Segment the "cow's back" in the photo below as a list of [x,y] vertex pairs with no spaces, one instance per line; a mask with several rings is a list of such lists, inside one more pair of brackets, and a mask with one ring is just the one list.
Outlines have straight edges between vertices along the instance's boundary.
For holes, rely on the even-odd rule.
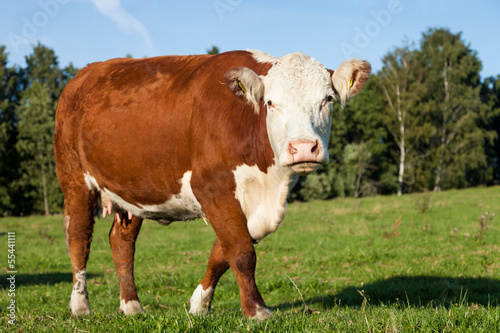
[[[166,201],[174,194],[179,193],[179,181],[186,172],[201,164],[219,163],[221,156],[211,161],[213,147],[225,151],[242,149],[255,155],[254,147],[237,147],[239,141],[248,146],[247,140],[237,137],[243,135],[258,135],[262,147],[266,146],[265,115],[255,115],[252,108],[229,92],[224,83],[224,74],[233,67],[250,67],[260,74],[265,74],[271,65],[258,63],[249,52],[236,51],[219,55],[181,56],[171,56],[142,59],[117,59],[91,64],[85,68],[70,82],[61,96],[56,117],[56,150],[72,150],[72,156],[77,156],[80,171],[94,176],[100,186],[120,195],[127,203],[158,204]],[[235,161],[241,153],[234,151],[227,153],[226,160],[237,165],[242,162]],[[250,156],[254,164],[259,164],[254,155]]]

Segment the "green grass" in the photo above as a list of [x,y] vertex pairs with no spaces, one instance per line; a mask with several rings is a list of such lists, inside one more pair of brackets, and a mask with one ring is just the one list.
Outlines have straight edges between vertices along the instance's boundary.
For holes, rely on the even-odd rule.
[[[138,239],[136,258],[136,281],[146,314],[130,318],[118,314],[119,293],[107,237],[112,220],[97,219],[90,259],[87,267],[89,296],[93,313],[91,317],[75,318],[71,316],[68,306],[72,285],[71,266],[66,251],[61,217],[0,218],[0,248],[4,248],[0,263],[0,329],[16,332],[142,332],[431,332],[500,332],[500,221],[496,217],[481,229],[479,220],[481,215],[500,212],[500,186],[438,193],[356,199],[344,199],[290,204],[287,209],[287,216],[278,230],[256,246],[258,260],[256,276],[259,289],[275,316],[266,321],[253,321],[242,317],[236,280],[231,270],[222,278],[216,292],[211,314],[196,318],[187,314],[189,298],[202,277],[214,237],[213,231],[200,220],[163,227],[146,220]],[[13,327],[7,323],[7,235],[9,231],[16,231],[16,286],[17,324]]]

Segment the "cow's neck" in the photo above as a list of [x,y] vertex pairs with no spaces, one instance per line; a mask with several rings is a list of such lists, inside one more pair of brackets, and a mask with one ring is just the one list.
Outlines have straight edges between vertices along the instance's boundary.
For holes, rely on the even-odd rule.
[[251,236],[254,241],[259,241],[267,235],[277,230],[280,223],[284,218],[287,200],[289,193],[298,180],[298,176],[293,174],[289,168],[284,168],[273,165],[268,167],[266,172],[262,172],[257,166],[240,165],[234,172],[236,184],[236,189],[235,194],[247,219],[247,225]]

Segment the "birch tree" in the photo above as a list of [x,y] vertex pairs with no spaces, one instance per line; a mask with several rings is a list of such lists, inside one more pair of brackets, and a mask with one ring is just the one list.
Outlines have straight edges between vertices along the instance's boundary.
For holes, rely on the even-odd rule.
[[379,85],[387,103],[384,111],[383,122],[389,132],[392,136],[398,150],[397,155],[398,171],[397,178],[398,186],[397,193],[399,197],[403,192],[403,187],[405,180],[405,174],[409,161],[409,155],[413,152],[420,137],[423,131],[417,131],[423,114],[416,106],[420,99],[423,89],[422,82],[423,78],[417,51],[413,50],[408,46],[397,48],[383,57],[383,67],[377,76]]

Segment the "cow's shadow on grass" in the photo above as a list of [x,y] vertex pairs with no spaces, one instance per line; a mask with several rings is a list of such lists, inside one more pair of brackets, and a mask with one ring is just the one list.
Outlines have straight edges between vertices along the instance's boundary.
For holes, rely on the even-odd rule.
[[359,286],[348,287],[337,293],[328,294],[309,298],[304,294],[304,302],[300,300],[281,304],[275,307],[284,310],[305,305],[312,307],[321,306],[328,308],[339,306],[361,307],[366,299],[369,305],[376,306],[399,304],[403,306],[443,306],[447,307],[453,304],[477,304],[485,306],[500,306],[500,280],[484,278],[439,277],[430,276],[398,276]]
[[[72,273],[62,272],[50,272],[48,273],[20,274],[14,274],[15,278],[15,282],[16,288],[20,286],[39,285],[53,285],[58,283],[65,282],[72,283],[73,281]],[[7,274],[3,275],[0,275],[0,288],[8,289],[10,285],[11,281],[6,279],[12,275]],[[102,276],[102,274],[87,274],[87,279],[91,279],[95,277]]]

